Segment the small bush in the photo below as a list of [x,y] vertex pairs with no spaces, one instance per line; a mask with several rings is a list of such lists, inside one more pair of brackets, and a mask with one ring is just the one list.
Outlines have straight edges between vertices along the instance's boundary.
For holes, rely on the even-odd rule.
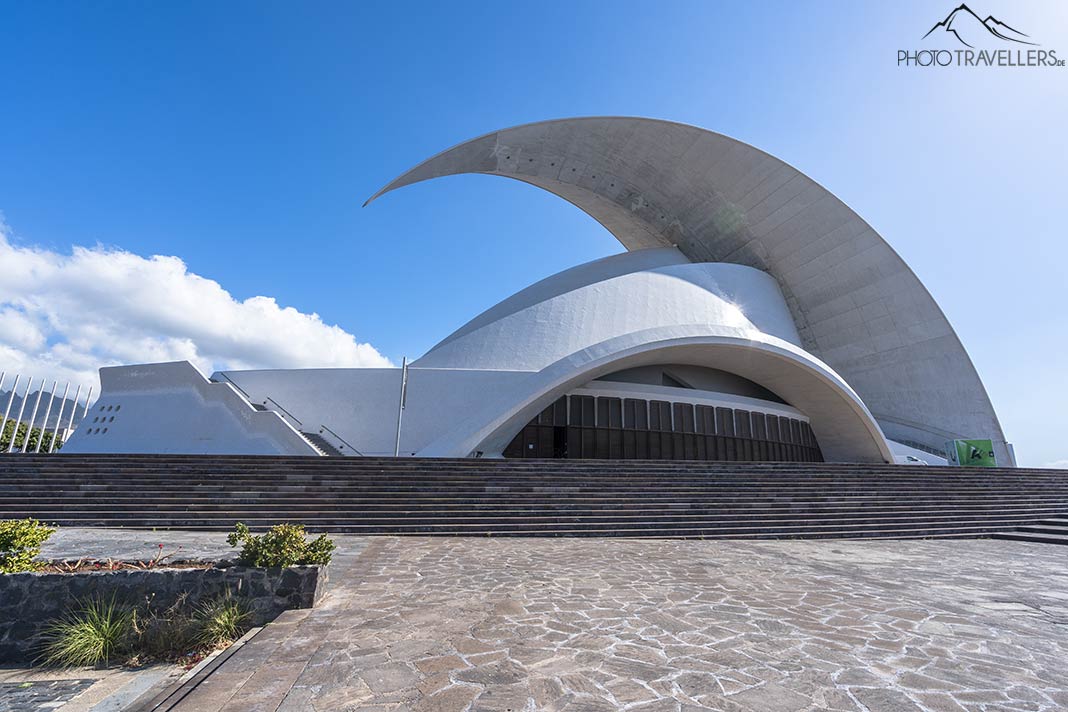
[[243,635],[248,628],[248,624],[251,614],[239,601],[228,595],[217,599],[200,604],[193,613],[193,619],[195,630],[194,640],[198,645],[213,648],[235,641]]
[[93,599],[54,622],[45,632],[42,660],[45,664],[63,667],[77,667],[107,665],[111,660],[129,649],[134,633],[134,611],[116,604],[114,600]]
[[229,534],[228,541],[232,548],[242,544],[238,559],[240,563],[247,566],[264,567],[285,567],[295,565],[327,565],[336,546],[325,534],[310,542],[305,539],[305,531],[303,525],[285,524],[276,525],[262,535],[253,535],[244,523],[237,523],[234,532]]
[[22,520],[0,520],[0,573],[12,573],[35,570],[44,564],[33,560],[40,552],[40,548],[57,529],[48,527],[33,519]]

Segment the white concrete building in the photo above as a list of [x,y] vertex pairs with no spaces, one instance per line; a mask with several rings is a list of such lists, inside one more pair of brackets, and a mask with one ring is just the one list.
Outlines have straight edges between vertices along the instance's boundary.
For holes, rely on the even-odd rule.
[[910,269],[870,226],[824,188],[780,160],[736,140],[691,126],[636,118],[590,118],[543,122],[495,132],[445,151],[401,176],[371,199],[408,184],[445,175],[474,172],[512,177],[548,190],[589,213],[615,235],[629,251],[570,269],[530,286],[472,319],[406,369],[317,369],[219,372],[206,379],[186,362],[102,368],[102,397],[64,450],[70,452],[246,453],[519,457],[565,457],[888,462],[911,454],[936,463],[947,439],[990,438],[1000,465],[1015,462],[975,368],[940,309]]

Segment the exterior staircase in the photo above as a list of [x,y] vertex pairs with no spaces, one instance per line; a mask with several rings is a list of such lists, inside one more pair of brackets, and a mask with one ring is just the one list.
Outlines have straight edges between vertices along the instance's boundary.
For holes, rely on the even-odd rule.
[[343,456],[343,453],[325,439],[321,434],[307,431],[301,431],[301,433],[323,456],[338,457]]
[[1068,471],[948,468],[814,463],[729,463],[668,461],[420,459],[408,458],[133,455],[0,455],[0,519],[30,517],[61,525],[223,530],[240,521],[259,529],[284,521],[304,523],[312,530],[354,534],[757,538],[1030,536],[1047,540],[1068,521]]

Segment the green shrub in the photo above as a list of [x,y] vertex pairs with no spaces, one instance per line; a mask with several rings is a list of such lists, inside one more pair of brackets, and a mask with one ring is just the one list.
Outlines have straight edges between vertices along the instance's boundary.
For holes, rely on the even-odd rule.
[[54,622],[45,630],[42,659],[45,664],[66,667],[77,667],[106,665],[115,657],[128,651],[135,635],[134,622],[134,612],[130,609],[116,604],[114,600],[93,599]]
[[41,562],[35,562],[34,558],[40,553],[40,547],[57,529],[48,527],[33,519],[22,520],[0,520],[0,573],[12,573],[35,570],[41,566]]
[[239,563],[247,566],[264,567],[285,567],[295,565],[327,565],[331,559],[332,553],[336,546],[325,534],[310,542],[305,539],[305,531],[303,525],[285,524],[276,525],[262,535],[253,535],[245,524],[237,523],[234,531],[228,535],[228,542],[233,547],[243,545],[239,554]]
[[239,601],[228,595],[200,604],[193,613],[193,622],[195,629],[194,640],[198,645],[213,648],[237,640],[248,628],[248,622],[252,614]]

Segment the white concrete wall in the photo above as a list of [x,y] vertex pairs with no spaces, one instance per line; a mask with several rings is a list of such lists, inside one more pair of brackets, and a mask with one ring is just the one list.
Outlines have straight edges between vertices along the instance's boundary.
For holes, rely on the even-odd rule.
[[[254,402],[263,403],[270,398],[279,403],[303,424],[305,430],[316,432],[324,424],[363,455],[394,455],[401,376],[401,369],[302,369],[289,370],[228,371],[224,374],[249,395]],[[453,369],[425,369],[409,368],[408,395],[401,433],[401,454],[411,455],[448,430],[455,421],[480,407],[489,393],[507,393],[517,381],[525,379],[530,374],[499,371],[469,371]],[[266,407],[276,407],[269,400]]]
[[303,437],[274,413],[257,411],[229,385],[211,383],[187,361],[100,369],[102,394],[62,449],[63,453],[259,454],[319,455]]

